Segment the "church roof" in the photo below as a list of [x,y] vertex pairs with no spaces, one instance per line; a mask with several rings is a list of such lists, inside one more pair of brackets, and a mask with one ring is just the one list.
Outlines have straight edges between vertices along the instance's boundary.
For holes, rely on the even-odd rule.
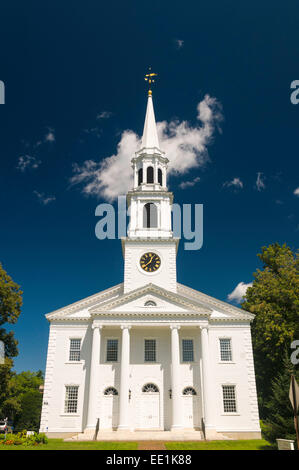
[[[234,306],[179,283],[177,283],[177,292],[173,292],[151,283],[125,293],[123,291],[123,284],[119,284],[108,289],[57,310],[46,315],[46,318],[50,321],[58,320],[75,321],[83,320],[87,321],[93,318],[105,315],[114,316],[132,315],[136,317],[145,315],[158,316],[202,316],[208,318],[210,323],[221,321],[253,321],[254,315]],[[157,306],[143,308],[145,300],[149,294],[157,301]]]

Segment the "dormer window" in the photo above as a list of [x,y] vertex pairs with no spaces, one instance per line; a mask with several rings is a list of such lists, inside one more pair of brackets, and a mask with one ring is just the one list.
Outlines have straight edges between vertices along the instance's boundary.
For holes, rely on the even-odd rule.
[[148,307],[152,306],[156,306],[157,305],[154,301],[150,300],[148,301],[146,301],[144,305]]

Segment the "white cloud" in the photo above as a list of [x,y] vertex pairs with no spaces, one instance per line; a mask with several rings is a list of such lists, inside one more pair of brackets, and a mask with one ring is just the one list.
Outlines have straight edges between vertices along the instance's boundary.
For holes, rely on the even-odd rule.
[[194,185],[200,181],[200,177],[196,177],[194,180],[186,181],[181,182],[179,185],[179,186],[181,189],[185,189],[189,187],[193,187]]
[[255,186],[258,191],[262,191],[266,187],[264,181],[263,176],[262,178],[263,173],[259,172],[257,174],[257,179],[255,185]]
[[55,137],[55,132],[53,128],[48,128],[48,132],[46,134],[44,138],[45,142],[55,142],[56,138]]
[[299,196],[299,187],[294,190],[294,195]]
[[41,204],[46,205],[56,200],[56,197],[54,196],[45,196],[45,194],[44,193],[40,193],[36,190],[32,192],[37,196],[37,197]]
[[96,119],[98,120],[103,119],[107,119],[111,117],[112,116],[112,112],[107,111],[103,111],[98,114],[97,113]]
[[49,127],[48,127],[46,132],[42,139],[38,140],[33,146],[33,148],[36,148],[46,143],[54,143],[56,140],[55,134],[55,130],[53,128]]
[[180,49],[184,46],[184,40],[179,39],[175,39],[175,43],[177,48]]
[[243,296],[245,295],[248,288],[252,286],[252,283],[245,284],[244,282],[240,282],[235,288],[227,297],[229,301],[234,301],[238,303],[239,303],[243,300]]
[[25,156],[20,156],[18,159],[16,168],[22,172],[25,172],[25,170],[30,169],[37,169],[41,162],[41,161],[36,159],[35,157],[28,155],[23,155]]
[[[223,118],[221,104],[214,98],[207,95],[197,106],[197,124],[193,126],[186,121],[175,120],[168,122],[164,121],[157,123],[157,127],[161,149],[165,151],[169,161],[169,174],[183,174],[194,168],[204,166],[209,159],[207,149],[213,138],[216,126],[220,132],[219,124]],[[73,164],[73,175],[70,180],[71,184],[83,184],[82,192],[88,195],[100,196],[110,201],[114,200],[118,195],[126,193],[132,186],[132,179],[131,158],[141,145],[141,138],[131,130],[127,130],[122,133],[116,153],[100,162],[88,160],[81,165]]]
[[240,188],[241,190],[243,187],[243,183],[239,177],[235,177],[234,179],[230,181],[225,181],[227,182],[223,183],[223,187],[234,187],[236,189]]

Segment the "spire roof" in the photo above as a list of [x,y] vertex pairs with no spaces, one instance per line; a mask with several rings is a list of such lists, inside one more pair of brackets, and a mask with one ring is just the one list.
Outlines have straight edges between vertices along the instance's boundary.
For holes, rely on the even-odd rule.
[[156,124],[151,90],[149,90],[148,94],[148,98],[146,114],[141,147],[144,148],[151,148],[155,147],[159,149],[159,143]]

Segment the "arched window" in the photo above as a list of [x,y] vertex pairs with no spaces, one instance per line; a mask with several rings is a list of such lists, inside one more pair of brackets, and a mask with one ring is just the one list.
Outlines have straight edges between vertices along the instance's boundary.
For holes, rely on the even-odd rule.
[[157,226],[158,219],[157,212],[157,206],[153,203],[148,203],[144,205],[143,212],[143,227],[146,228],[156,228]]
[[114,395],[118,395],[118,392],[116,388],[112,387],[109,387],[105,389],[104,394],[105,396]]
[[147,183],[154,183],[154,171],[153,167],[149,166],[148,168],[147,166]]
[[142,185],[143,179],[143,170],[141,167],[138,171],[138,187],[141,183]]
[[157,305],[154,301],[150,300],[148,301],[146,301],[144,305],[147,306],[156,306]]
[[155,384],[151,383],[150,383],[143,385],[142,392],[145,393],[159,393],[159,389],[158,388]]
[[158,183],[162,186],[163,186],[162,173],[162,171],[159,167],[158,172]]
[[186,387],[183,391],[183,395],[197,395],[197,394],[196,390],[192,387]]

